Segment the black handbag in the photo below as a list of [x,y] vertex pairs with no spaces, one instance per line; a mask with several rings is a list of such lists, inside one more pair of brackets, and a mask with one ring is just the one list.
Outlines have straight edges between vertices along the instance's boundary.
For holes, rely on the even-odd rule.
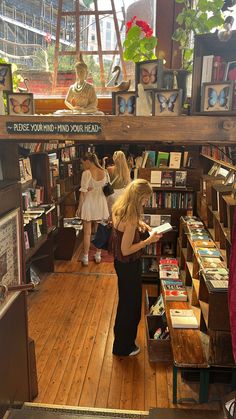
[[107,182],[103,187],[103,192],[106,197],[107,197],[113,194],[114,192],[113,184],[118,177],[117,175],[116,177],[111,183],[108,175],[107,176]]
[[113,194],[114,192],[114,190],[112,184],[109,182],[107,183],[103,186],[103,192],[106,197],[107,197]]
[[101,249],[108,250],[109,246],[110,238],[111,238],[112,228],[111,224],[103,224],[99,223],[98,226],[97,231],[95,235],[95,237],[92,241],[96,248]]

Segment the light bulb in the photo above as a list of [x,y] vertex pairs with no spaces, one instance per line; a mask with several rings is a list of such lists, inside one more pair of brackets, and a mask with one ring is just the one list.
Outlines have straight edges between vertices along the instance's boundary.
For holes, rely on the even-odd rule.
[[222,42],[227,42],[232,36],[232,26],[234,22],[234,18],[231,16],[227,16],[226,18],[222,29],[218,31],[217,35],[219,40]]

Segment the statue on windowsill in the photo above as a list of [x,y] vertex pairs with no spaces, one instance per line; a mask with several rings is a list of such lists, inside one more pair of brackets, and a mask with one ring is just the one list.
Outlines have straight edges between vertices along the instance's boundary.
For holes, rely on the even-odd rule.
[[76,82],[70,86],[68,92],[66,96],[65,103],[69,110],[61,110],[56,112],[56,114],[62,114],[64,113],[69,114],[84,115],[88,114],[97,115],[103,115],[103,112],[97,110],[98,102],[94,86],[86,81],[88,71],[86,63],[83,60],[81,53],[79,60],[75,65],[76,77]]

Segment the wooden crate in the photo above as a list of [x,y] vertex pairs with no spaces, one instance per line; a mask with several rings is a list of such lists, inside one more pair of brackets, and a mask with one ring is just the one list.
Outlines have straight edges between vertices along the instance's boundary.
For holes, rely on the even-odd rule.
[[164,332],[166,325],[163,320],[163,316],[149,315],[145,315],[146,326],[147,346],[149,357],[149,362],[168,362],[172,361],[172,355],[171,344],[170,339],[154,339],[154,333],[160,326]]

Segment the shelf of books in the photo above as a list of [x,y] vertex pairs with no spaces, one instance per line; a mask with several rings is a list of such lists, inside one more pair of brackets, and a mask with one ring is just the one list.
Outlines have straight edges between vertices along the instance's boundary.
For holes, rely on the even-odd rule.
[[[65,228],[64,223],[64,218],[71,217],[72,221],[75,217],[75,213],[79,195],[79,189],[81,169],[79,157],[77,155],[77,148],[73,145],[67,145],[63,147],[58,144],[40,144],[40,151],[37,149],[38,143],[34,144],[29,144],[25,149],[25,144],[21,144],[20,150],[21,154],[19,161],[22,191],[22,200],[24,223],[24,238],[27,266],[30,267],[31,260],[41,270],[46,271],[54,269],[54,256],[57,254],[55,250],[54,241],[58,242],[56,235]],[[74,236],[70,236],[72,241]]]

